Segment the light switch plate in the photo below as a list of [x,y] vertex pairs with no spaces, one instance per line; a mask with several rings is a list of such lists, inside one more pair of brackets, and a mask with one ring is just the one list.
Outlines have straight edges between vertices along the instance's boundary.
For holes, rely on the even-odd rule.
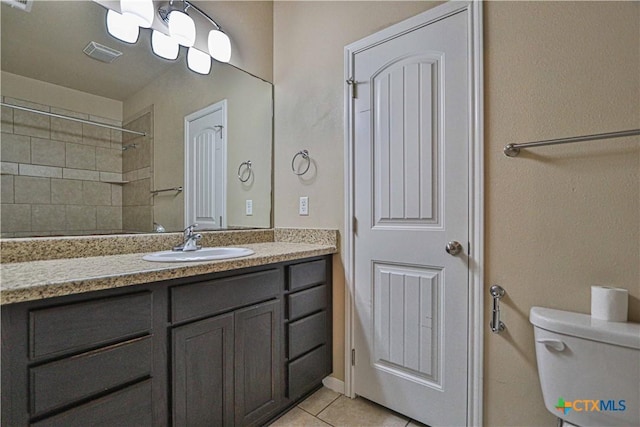
[[304,216],[310,215],[309,214],[309,205],[308,196],[301,196],[299,200],[299,215]]
[[246,200],[245,214],[248,216],[252,216],[253,212],[252,207],[252,200],[248,199],[250,200]]

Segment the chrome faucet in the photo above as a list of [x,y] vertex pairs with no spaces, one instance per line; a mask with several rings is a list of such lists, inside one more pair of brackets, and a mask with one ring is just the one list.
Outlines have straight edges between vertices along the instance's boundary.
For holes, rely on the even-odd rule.
[[184,236],[184,240],[182,244],[172,248],[173,251],[195,251],[201,249],[201,246],[196,243],[202,239],[202,235],[198,233],[199,234],[194,234],[194,229],[199,224],[195,223],[186,228],[183,232]]

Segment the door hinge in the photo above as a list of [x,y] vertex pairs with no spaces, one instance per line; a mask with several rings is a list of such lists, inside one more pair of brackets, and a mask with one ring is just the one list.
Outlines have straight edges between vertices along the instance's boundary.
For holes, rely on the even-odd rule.
[[355,366],[356,361],[355,356],[356,358],[356,351],[357,350],[353,349],[351,351],[351,365],[354,366]]
[[468,248],[467,255],[470,255],[471,253],[471,245],[469,241],[468,244]]
[[356,217],[354,215],[352,225],[352,230],[354,234],[357,234],[357,228],[358,222]]
[[351,94],[351,95],[353,99],[357,98],[357,83],[352,76],[345,82],[352,87]]

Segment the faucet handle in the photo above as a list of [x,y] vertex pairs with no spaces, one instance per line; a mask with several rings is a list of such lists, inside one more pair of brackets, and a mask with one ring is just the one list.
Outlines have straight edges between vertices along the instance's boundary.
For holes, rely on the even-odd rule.
[[183,232],[185,236],[185,238],[191,237],[193,234],[194,228],[198,227],[198,223],[193,223],[184,229]]
[[200,233],[193,235],[191,235],[183,245],[182,251],[186,252],[189,251],[195,251],[201,249],[201,246],[196,243],[203,238],[202,237],[202,236]]

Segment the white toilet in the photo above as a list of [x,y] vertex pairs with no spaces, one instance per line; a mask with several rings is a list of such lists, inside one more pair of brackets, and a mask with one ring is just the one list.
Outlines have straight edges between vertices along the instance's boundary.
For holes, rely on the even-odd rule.
[[582,427],[629,426],[640,426],[640,323],[610,322],[592,319],[589,315],[532,306],[530,313],[530,321],[534,326],[536,355],[539,375],[545,406],[552,413],[563,420],[563,425],[574,425]]

